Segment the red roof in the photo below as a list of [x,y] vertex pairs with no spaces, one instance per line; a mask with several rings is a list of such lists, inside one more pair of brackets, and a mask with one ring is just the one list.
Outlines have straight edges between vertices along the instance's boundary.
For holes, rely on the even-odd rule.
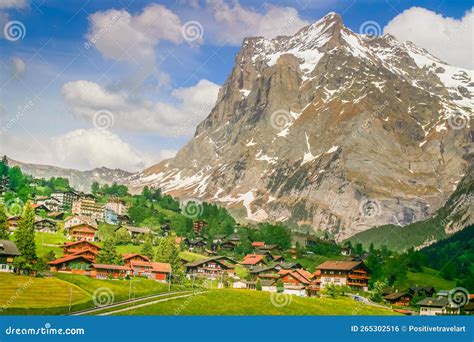
[[261,242],[257,241],[256,242],[252,242],[252,246],[255,247],[261,247],[265,246],[265,242]]
[[130,268],[125,266],[109,264],[92,264],[92,267],[96,269],[102,269],[117,270],[121,270],[126,271],[130,270]]
[[82,241],[66,242],[63,245],[63,247],[68,247],[79,244],[84,243],[91,245],[97,248],[97,249],[101,249],[101,247],[91,242],[84,240],[80,240]]
[[123,254],[123,260],[127,260],[132,258],[135,257],[139,257],[147,261],[150,261],[149,257],[147,257],[147,256],[136,253],[131,253],[133,254]]
[[[278,274],[282,276],[289,275],[297,280],[299,283],[304,284],[308,284],[310,283],[310,279],[303,275],[299,272],[301,270],[283,270],[283,269],[279,271]],[[308,273],[310,272],[304,271]]]
[[250,255],[246,255],[241,263],[241,264],[246,265],[254,265],[258,263],[263,260],[265,256],[264,255],[248,254]]
[[80,258],[82,258],[92,263],[92,259],[89,257],[75,253],[75,254],[63,257],[50,262],[47,264],[54,265],[55,265],[70,261]]
[[171,271],[171,265],[168,263],[151,262],[131,261],[131,267],[133,268],[137,266],[140,267],[147,267],[151,268],[151,272],[166,273],[170,273]]

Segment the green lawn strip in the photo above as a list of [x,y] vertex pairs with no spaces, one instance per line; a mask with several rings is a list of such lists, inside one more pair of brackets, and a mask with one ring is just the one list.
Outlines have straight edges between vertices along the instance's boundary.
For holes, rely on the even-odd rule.
[[52,234],[48,233],[36,232],[35,235],[35,239],[36,249],[37,255],[41,257],[45,255],[50,251],[54,251],[57,257],[61,256],[63,251],[61,247],[63,243],[67,241],[66,237],[64,235],[62,229],[56,233]]
[[[109,289],[113,293],[115,302],[129,299],[130,289],[133,296],[136,297],[141,297],[149,295],[162,293],[168,291],[168,284],[158,282],[154,280],[145,278],[136,277],[131,280],[104,280],[94,279],[86,276],[67,274],[62,274],[58,273],[56,276],[61,279],[74,284],[80,287],[91,294],[103,288]],[[173,285],[171,290],[177,290],[182,289],[182,287]]]
[[[278,305],[272,305],[271,293],[247,290],[215,290],[191,297],[172,300],[115,314],[117,315],[172,315],[178,313],[182,315],[396,315],[396,313],[388,309],[370,306],[356,301],[347,297],[333,298],[304,298],[292,296],[275,297],[273,301]],[[282,302],[288,305],[278,306]]]

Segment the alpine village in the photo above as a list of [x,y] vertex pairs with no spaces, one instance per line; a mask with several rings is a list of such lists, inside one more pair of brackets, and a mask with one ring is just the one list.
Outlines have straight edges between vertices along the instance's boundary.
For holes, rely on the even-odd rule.
[[[470,294],[459,304],[452,296],[452,289],[463,288],[474,293],[474,269],[465,266],[474,256],[474,245],[472,241],[452,259],[452,245],[441,243],[417,250],[411,249],[401,252],[392,251],[383,246],[379,249],[348,240],[338,244],[327,234],[316,235],[290,230],[281,224],[261,223],[254,225],[239,224],[224,208],[212,204],[189,202],[184,204],[157,189],[145,187],[140,195],[131,195],[125,185],[93,183],[90,193],[76,192],[65,178],[37,179],[23,173],[19,167],[10,167],[5,156],[0,164],[0,192],[2,199],[0,206],[0,311],[4,314],[47,314],[90,313],[115,314],[108,306],[117,302],[123,314],[274,314],[419,315],[448,315],[473,314],[474,295]],[[147,298],[178,296],[176,300],[154,305]],[[459,236],[452,235],[451,242],[462,241],[474,229],[470,227]],[[133,300],[144,304],[142,308],[134,310],[130,304]],[[105,302],[100,298],[103,288],[110,297]],[[440,260],[451,260],[440,266]]]

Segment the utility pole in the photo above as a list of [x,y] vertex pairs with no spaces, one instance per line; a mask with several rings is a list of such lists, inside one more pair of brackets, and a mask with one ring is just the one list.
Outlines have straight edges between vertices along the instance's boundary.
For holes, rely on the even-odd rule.
[[171,282],[172,274],[170,271],[169,280],[169,287],[168,292],[172,291],[171,290]]
[[70,291],[69,306],[69,312],[71,312],[72,306],[72,287],[70,287]]
[[132,279],[130,276],[129,289],[129,300],[131,300],[131,296],[132,284]]

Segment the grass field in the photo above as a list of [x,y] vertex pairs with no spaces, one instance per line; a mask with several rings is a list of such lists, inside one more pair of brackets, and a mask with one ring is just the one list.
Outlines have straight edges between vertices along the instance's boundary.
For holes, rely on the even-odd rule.
[[[62,274],[58,273],[54,278],[37,278],[0,273],[0,310],[5,304],[5,309],[1,314],[36,314],[47,315],[63,314],[69,312],[70,289],[72,289],[72,311],[95,307],[92,299],[95,291],[104,295],[113,297],[113,302],[129,299],[129,293],[133,298],[162,293],[168,291],[168,285],[144,278],[134,278],[131,282],[126,280],[99,280],[80,275]],[[183,286],[172,286],[171,290],[181,290]]]
[[407,285],[414,286],[414,285],[425,286],[433,286],[437,290],[449,290],[456,287],[456,282],[454,281],[447,280],[443,278],[438,275],[438,271],[425,267],[422,272],[418,272],[416,273],[412,272],[408,272],[408,280]]
[[[156,294],[168,291],[168,284],[160,283],[150,279],[136,277],[131,280],[104,280],[94,279],[86,276],[67,274],[62,274],[58,273],[56,276],[60,279],[76,285],[87,292],[92,294],[97,290],[105,287],[111,290],[114,295],[114,301],[119,301],[128,299],[131,292],[132,297],[140,297],[153,294]],[[181,287],[172,286],[172,289],[183,288]]]
[[[347,297],[333,299],[329,298],[304,298],[293,296],[286,296],[279,298],[266,292],[246,290],[213,290],[206,293],[191,297],[173,300],[123,312],[117,315],[172,315],[176,314],[183,315],[393,315],[397,314],[388,309],[366,305]],[[283,306],[278,306],[279,302],[288,304]],[[278,305],[272,305],[272,301]]]
[[12,313],[24,311],[28,311],[39,312],[35,309],[46,308],[51,308],[50,312],[54,312],[59,308],[68,307],[72,288],[72,305],[85,304],[91,300],[91,295],[86,291],[75,285],[56,278],[36,278],[5,273],[0,273],[0,309],[5,309],[3,313]]
[[347,257],[342,255],[327,256],[319,255],[313,255],[309,254],[304,256],[304,258],[300,258],[294,259],[288,258],[287,260],[291,262],[296,262],[300,263],[303,267],[305,269],[311,272],[314,272],[316,267],[317,266],[322,263],[328,260],[349,260],[351,259]]
[[55,252],[57,256],[62,255],[62,248],[58,246],[60,246],[67,240],[64,235],[62,230],[61,230],[54,234],[36,232],[35,235],[36,251],[38,256],[41,257],[48,253],[51,250]]
[[192,262],[205,259],[208,257],[200,254],[187,251],[183,251],[179,253],[180,258],[188,262]]

